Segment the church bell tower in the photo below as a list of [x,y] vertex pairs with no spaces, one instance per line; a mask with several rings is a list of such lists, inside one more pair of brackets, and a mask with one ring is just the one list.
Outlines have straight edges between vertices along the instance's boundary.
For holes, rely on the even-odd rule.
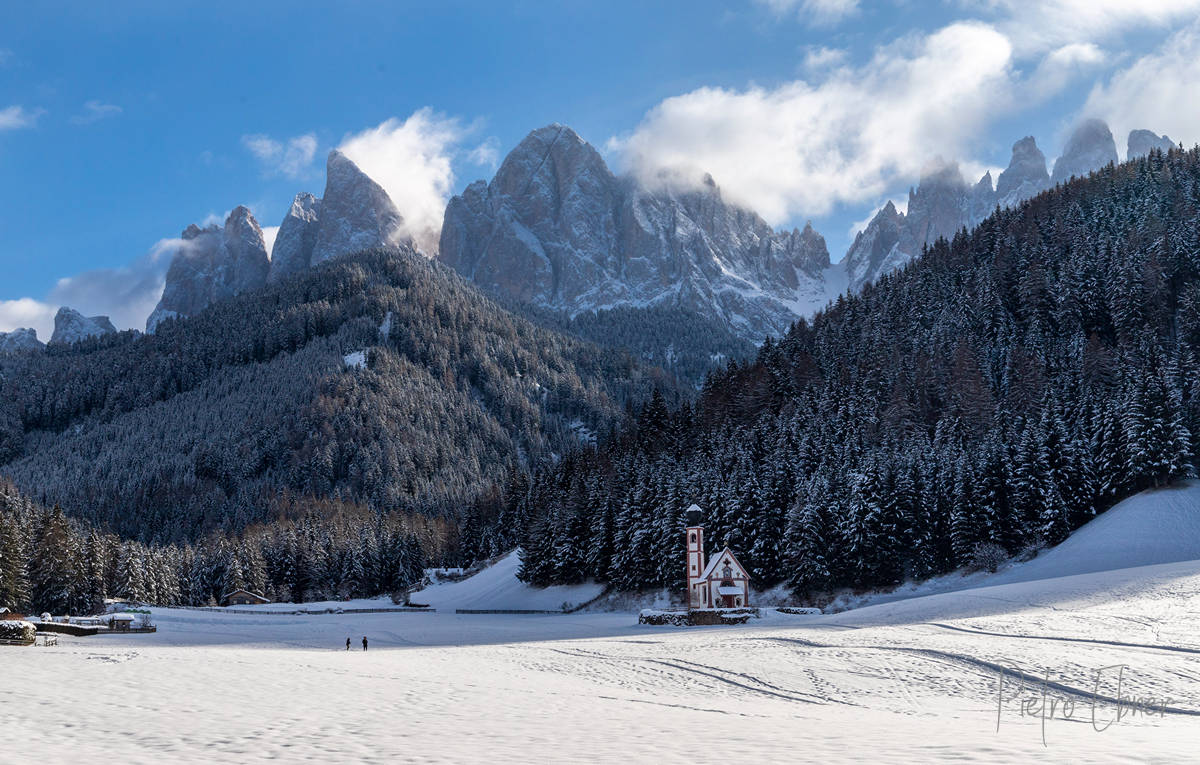
[[703,529],[701,525],[702,509],[693,503],[686,512],[686,552],[685,579],[687,585],[686,602],[689,609],[708,607],[704,601],[706,592],[701,576],[705,568]]

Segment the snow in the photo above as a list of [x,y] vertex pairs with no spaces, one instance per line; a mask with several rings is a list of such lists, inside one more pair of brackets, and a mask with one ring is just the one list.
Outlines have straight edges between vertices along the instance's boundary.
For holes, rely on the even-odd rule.
[[1044,551],[1031,561],[1012,564],[994,574],[979,572],[965,575],[956,573],[918,583],[907,583],[893,592],[841,597],[833,603],[831,611],[983,586],[1022,582],[1094,572],[1200,559],[1200,481],[1191,480],[1163,489],[1146,491],[1122,501],[1080,528],[1061,544]]
[[532,587],[515,578],[520,566],[519,555],[515,550],[502,558],[495,564],[466,580],[435,584],[411,596],[413,600],[444,611],[459,609],[554,610],[561,610],[564,603],[577,606],[596,598],[605,590],[603,585],[592,583],[578,585],[541,588]]
[[1144,492],[1122,501],[1081,528],[1065,541],[1031,561],[996,575],[988,583],[1007,583],[1180,561],[1200,560],[1200,481],[1189,481],[1171,488]]
[[343,356],[344,363],[347,368],[366,368],[367,364],[366,357],[366,352],[360,350]]
[[[837,614],[790,615],[769,611],[741,626],[639,627],[634,614],[456,615],[451,607],[552,607],[600,591],[596,585],[538,590],[517,582],[514,554],[462,582],[435,585],[414,597],[439,607],[438,613],[259,615],[216,610],[153,609],[158,633],[80,638],[63,636],[57,648],[0,648],[6,679],[0,707],[6,738],[49,762],[89,760],[119,749],[125,762],[538,762],[580,759],[592,762],[695,761],[695,751],[717,762],[1025,762],[1193,762],[1200,714],[1200,559],[1165,562],[1195,543],[1196,484],[1179,489],[1132,498],[1058,548],[993,578],[1051,575],[889,602]],[[1122,697],[1154,700],[1169,712],[1118,714],[1113,702],[1120,667]],[[1154,564],[1101,571],[1095,567],[1150,559]],[[372,641],[366,654],[358,646],[364,634]]]

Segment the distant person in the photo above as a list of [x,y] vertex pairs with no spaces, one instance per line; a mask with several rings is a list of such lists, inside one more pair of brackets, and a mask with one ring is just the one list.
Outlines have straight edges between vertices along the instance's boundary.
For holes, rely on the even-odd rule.
[[351,647],[351,639],[347,636],[346,643],[346,650],[349,651]]
[[368,650],[368,639],[364,636],[362,639],[363,652]]

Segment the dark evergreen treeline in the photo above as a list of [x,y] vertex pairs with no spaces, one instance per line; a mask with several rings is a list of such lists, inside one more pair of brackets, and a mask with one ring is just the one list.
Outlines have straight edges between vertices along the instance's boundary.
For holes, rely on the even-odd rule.
[[[763,345],[754,363],[731,365],[708,379],[696,404],[673,409],[657,396],[615,437],[539,470],[529,485],[499,501],[509,524],[516,518],[523,536],[525,578],[533,583],[572,582],[589,576],[625,588],[682,585],[682,510],[694,501],[705,508],[709,545],[730,544],[761,586],[786,581],[802,592],[886,585],[954,570],[994,544],[1011,554],[1061,541],[1070,531],[1123,497],[1191,473],[1200,415],[1200,151],[1159,153],[1075,180],[1009,211],[999,211],[971,232],[934,244],[908,268],[792,327],[783,339]],[[478,507],[476,526],[501,512]],[[514,534],[498,523],[493,534]]]
[[743,361],[753,358],[757,350],[754,345],[736,336],[732,331],[729,324],[708,318],[675,306],[663,305],[640,308],[622,307],[596,312],[585,312],[572,317],[523,305],[513,305],[512,309],[547,327],[576,336],[604,347],[627,350],[637,358],[669,372],[684,383],[699,388],[709,372],[722,368],[731,360]]
[[[145,541],[176,542],[200,538],[212,529],[238,530],[271,517],[270,507],[283,492],[364,503],[376,510],[447,514],[517,470],[608,431],[624,418],[628,402],[645,399],[657,385],[673,389],[672,379],[622,353],[539,327],[502,309],[449,269],[405,249],[370,252],[338,259],[275,286],[220,302],[195,317],[163,323],[153,337],[126,333],[40,353],[0,357],[0,470],[32,496],[117,533]],[[343,356],[362,351],[366,366],[348,365]]]
[[118,597],[159,605],[216,605],[223,594],[243,587],[276,600],[306,601],[394,594],[419,581],[423,575],[425,542],[437,533],[422,517],[375,513],[364,508],[329,502],[305,502],[294,508],[294,520],[252,529],[237,537],[216,536],[196,545],[150,545],[122,539],[67,517],[60,508],[42,508],[20,494],[11,484],[0,481],[0,605],[19,613],[89,614],[101,612],[103,598]]

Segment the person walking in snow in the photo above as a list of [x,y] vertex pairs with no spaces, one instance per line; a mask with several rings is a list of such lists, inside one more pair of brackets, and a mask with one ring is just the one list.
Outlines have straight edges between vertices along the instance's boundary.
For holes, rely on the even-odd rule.
[[351,639],[347,636],[346,643],[346,650],[349,651],[351,647]]
[[368,650],[368,641],[365,635],[362,639],[363,652]]

